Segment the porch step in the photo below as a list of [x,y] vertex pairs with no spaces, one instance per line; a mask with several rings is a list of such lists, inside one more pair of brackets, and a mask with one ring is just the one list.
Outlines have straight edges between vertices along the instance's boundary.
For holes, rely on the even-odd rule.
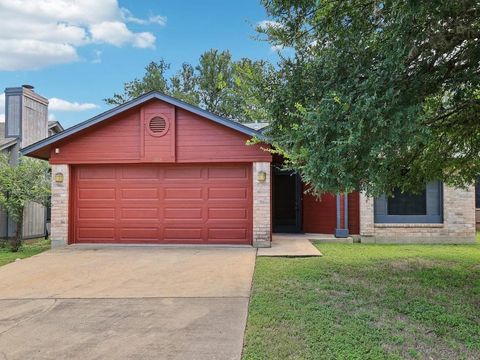
[[319,234],[308,233],[304,234],[300,234],[306,237],[311,241],[323,243],[354,243],[354,241],[353,237],[341,238],[336,238],[334,235],[330,234]]
[[313,257],[322,256],[321,252],[314,246],[304,234],[273,234],[271,246],[270,248],[259,248],[256,256],[277,257]]

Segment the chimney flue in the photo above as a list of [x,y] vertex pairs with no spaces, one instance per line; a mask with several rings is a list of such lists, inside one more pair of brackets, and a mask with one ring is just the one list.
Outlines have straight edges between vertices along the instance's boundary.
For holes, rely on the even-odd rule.
[[34,87],[34,86],[27,84],[22,85],[23,88],[28,89],[33,91]]

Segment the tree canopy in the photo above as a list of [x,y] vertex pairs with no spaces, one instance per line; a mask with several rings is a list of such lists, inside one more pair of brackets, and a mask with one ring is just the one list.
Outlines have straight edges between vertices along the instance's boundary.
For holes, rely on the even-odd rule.
[[287,158],[289,166],[297,170],[317,193],[362,190],[371,194],[390,193],[395,187],[405,191],[418,191],[427,181],[440,180],[451,185],[463,186],[472,183],[480,173],[480,44],[480,2],[476,0],[443,1],[379,0],[326,1],[310,0],[262,0],[270,19],[269,25],[258,29],[273,45],[284,48],[285,57],[281,61],[277,85],[268,106],[273,123],[271,134],[275,144]]
[[12,166],[7,155],[8,154],[0,154],[0,204],[6,211],[10,219],[14,221],[17,227],[15,238],[10,240],[10,244],[13,251],[17,251],[21,245],[23,224],[23,213],[26,205],[33,202],[48,206],[51,192],[50,187],[50,173],[49,166],[47,162],[25,157],[20,157],[18,165]]
[[146,67],[144,76],[140,79],[135,79],[124,84],[123,92],[105,100],[109,104],[118,105],[152,90],[157,90],[175,97],[194,105],[199,106],[218,115],[244,122],[258,122],[267,120],[264,104],[268,98],[269,79],[274,73],[274,67],[266,61],[260,60],[241,59],[233,62],[230,52],[212,49],[202,54],[196,67],[185,62],[179,70],[169,77],[167,73],[171,66],[163,60],[152,62]]

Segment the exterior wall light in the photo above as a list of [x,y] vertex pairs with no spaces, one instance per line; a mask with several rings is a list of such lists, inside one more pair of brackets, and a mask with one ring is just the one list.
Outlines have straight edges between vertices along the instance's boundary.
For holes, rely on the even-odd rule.
[[257,174],[257,181],[261,182],[265,182],[266,180],[267,175],[265,171],[259,171]]
[[64,179],[64,177],[63,173],[59,173],[61,172],[57,173],[56,173],[54,178],[56,183],[63,183]]

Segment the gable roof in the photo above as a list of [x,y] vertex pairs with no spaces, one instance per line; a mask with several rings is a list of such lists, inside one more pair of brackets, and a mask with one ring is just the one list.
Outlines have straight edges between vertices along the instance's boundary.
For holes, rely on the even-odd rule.
[[22,155],[28,155],[43,148],[73,135],[92,126],[100,123],[116,115],[153,99],[157,99],[191,112],[202,117],[242,133],[249,136],[256,137],[260,139],[264,139],[262,133],[254,129],[250,128],[232,120],[216,115],[208,111],[187,103],[183,101],[157,91],[151,91],[125,103],[69,128],[52,136],[21,149]]

